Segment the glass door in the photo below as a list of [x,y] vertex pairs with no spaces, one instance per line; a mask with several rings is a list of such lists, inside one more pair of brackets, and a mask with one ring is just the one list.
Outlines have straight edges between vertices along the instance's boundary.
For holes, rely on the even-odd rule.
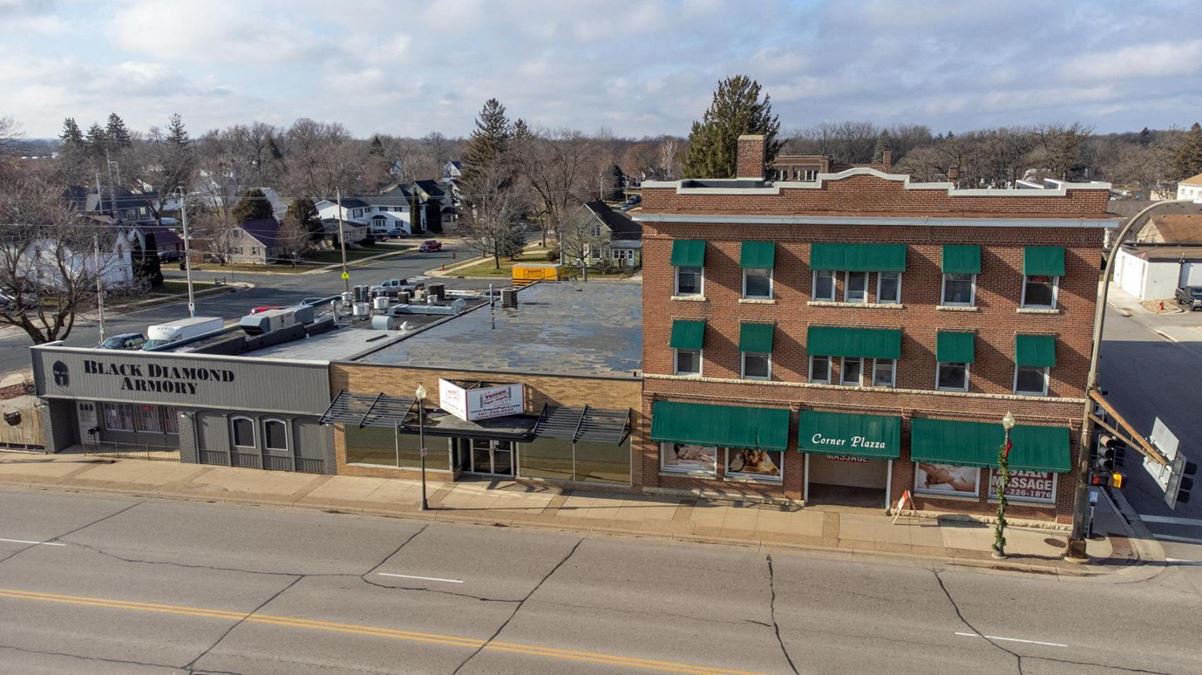
[[470,446],[471,472],[483,474],[510,476],[514,476],[514,463],[513,459],[514,447],[512,441],[479,439],[471,439]]
[[497,475],[502,475],[511,476],[514,474],[513,451],[513,443],[510,441],[493,441],[493,473]]

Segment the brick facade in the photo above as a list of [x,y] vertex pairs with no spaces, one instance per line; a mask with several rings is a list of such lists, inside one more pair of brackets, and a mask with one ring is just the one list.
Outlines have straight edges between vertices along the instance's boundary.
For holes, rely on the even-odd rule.
[[[643,424],[636,436],[646,488],[744,493],[797,500],[805,493],[805,456],[796,449],[799,409],[899,416],[903,419],[901,457],[892,463],[891,499],[914,487],[914,465],[909,458],[910,419],[917,417],[996,422],[1010,409],[1021,424],[1069,427],[1073,439],[1072,462],[1075,467],[1101,261],[1102,227],[1057,227],[1055,223],[1116,218],[1105,211],[1109,192],[1097,185],[1044,195],[986,196],[943,189],[916,189],[895,178],[861,172],[838,180],[824,180],[820,188],[766,188],[726,191],[678,189],[675,184],[644,185],[642,215],[644,230],[644,359]],[[659,445],[649,439],[651,410],[655,399],[791,409],[790,449],[785,454],[783,485],[665,475],[660,472]],[[811,326],[900,328],[903,336],[894,389],[808,383],[807,329]],[[904,243],[908,249],[899,305],[875,305],[877,273],[868,274],[868,304],[813,303],[810,247],[811,243]],[[1064,247],[1066,273],[1060,280],[1056,313],[1021,311],[1024,247],[1035,245]],[[907,218],[919,215],[1013,219],[1031,218],[1031,227],[992,226],[954,227],[926,224],[868,225],[784,225],[737,221],[737,216],[841,215],[854,224],[856,216]],[[1055,335],[1057,349],[1047,397],[1014,396],[1014,342],[1019,333]],[[977,277],[975,308],[966,311],[941,308],[943,244],[975,244],[981,246],[981,272]],[[936,391],[935,336],[940,329],[975,332],[976,361],[970,367],[968,393]],[[771,382],[740,380],[739,322],[775,323]],[[776,241],[772,301],[742,301],[741,241]],[[669,335],[673,319],[705,320],[702,378],[674,377]],[[703,298],[674,299],[674,269],[670,263],[673,240],[706,240]],[[1058,476],[1055,507],[1011,504],[1012,517],[1067,522],[1071,515],[1074,472]],[[981,472],[979,498],[932,498],[915,494],[919,510],[989,513],[987,469]],[[661,222],[654,217],[661,214],[727,215],[734,222]],[[841,299],[844,276],[839,275],[836,299]]]

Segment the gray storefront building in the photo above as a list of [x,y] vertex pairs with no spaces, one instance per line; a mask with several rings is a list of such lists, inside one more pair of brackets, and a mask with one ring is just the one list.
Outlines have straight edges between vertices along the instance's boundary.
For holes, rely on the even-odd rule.
[[110,450],[178,450],[182,462],[317,473],[333,473],[335,469],[331,431],[318,422],[330,403],[328,362],[167,352],[135,352],[67,347],[54,343],[31,348],[36,394],[45,401],[44,432],[46,451],[55,453],[77,446]]

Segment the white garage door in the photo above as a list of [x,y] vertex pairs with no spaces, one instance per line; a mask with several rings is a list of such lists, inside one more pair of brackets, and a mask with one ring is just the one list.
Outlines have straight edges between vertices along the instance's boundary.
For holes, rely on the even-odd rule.
[[1187,262],[1182,267],[1181,274],[1183,285],[1194,286],[1202,286],[1202,263],[1194,262],[1193,263]]

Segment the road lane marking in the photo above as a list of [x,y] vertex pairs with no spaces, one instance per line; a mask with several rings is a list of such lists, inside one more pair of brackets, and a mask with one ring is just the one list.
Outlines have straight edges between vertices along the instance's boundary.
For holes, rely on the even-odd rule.
[[83,596],[66,595],[0,588],[0,597],[20,600],[215,619],[351,634],[476,650],[483,646],[488,650],[554,659],[579,661],[653,671],[690,673],[696,675],[752,675],[747,672],[675,662],[624,656],[620,655],[497,641],[493,642],[447,634],[427,633],[371,626],[266,614],[248,614],[244,612]]
[[420,576],[391,573],[378,573],[379,576],[401,578],[430,581],[461,584],[464,581],[455,579],[439,578]]
[[16,543],[36,545],[57,546],[61,547],[66,545],[65,543],[45,541],[38,541],[4,538],[0,538],[0,542]]
[[1202,561],[1196,561],[1183,559],[1171,558],[1171,557],[1164,560],[1167,562],[1179,564],[1185,566],[1202,566]]
[[1176,542],[1196,544],[1202,544],[1202,539],[1163,534],[1157,533],[1153,533],[1153,537],[1156,539]]
[[954,635],[966,637],[978,637],[990,640],[1004,641],[1055,647],[1068,648],[1067,644],[1042,641],[1014,638],[987,635],[983,635],[975,633],[957,632]]
[[1140,515],[1140,518],[1144,523],[1169,524],[1202,527],[1202,519],[1196,518],[1190,518],[1166,516],[1144,515]]

